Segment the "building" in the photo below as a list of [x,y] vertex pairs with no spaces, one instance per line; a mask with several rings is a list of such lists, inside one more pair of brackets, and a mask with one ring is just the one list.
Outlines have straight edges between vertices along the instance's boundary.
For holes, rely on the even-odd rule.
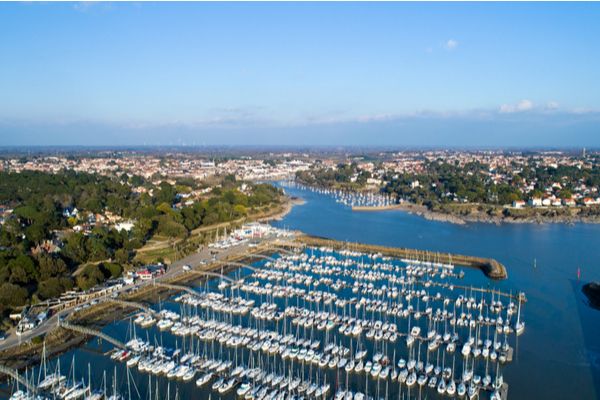
[[512,207],[515,208],[521,208],[525,207],[526,204],[525,201],[521,200],[515,200],[514,202],[513,200]]
[[152,272],[148,269],[144,269],[137,272],[137,276],[142,280],[150,280],[154,277],[153,276]]

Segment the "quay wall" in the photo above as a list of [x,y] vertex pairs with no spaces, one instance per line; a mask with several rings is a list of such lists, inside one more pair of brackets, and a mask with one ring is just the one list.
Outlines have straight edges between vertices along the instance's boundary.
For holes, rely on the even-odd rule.
[[496,260],[490,258],[486,258],[456,254],[436,252],[415,249],[391,247],[376,245],[342,242],[330,239],[306,235],[299,235],[295,241],[299,243],[311,246],[323,246],[337,249],[348,248],[362,252],[379,253],[398,258],[429,260],[480,269],[487,277],[497,280],[502,280],[507,278],[508,274],[505,266]]
[[402,209],[404,208],[402,204],[391,204],[393,205],[381,206],[352,206],[352,211],[362,212],[375,211],[393,210],[398,209]]

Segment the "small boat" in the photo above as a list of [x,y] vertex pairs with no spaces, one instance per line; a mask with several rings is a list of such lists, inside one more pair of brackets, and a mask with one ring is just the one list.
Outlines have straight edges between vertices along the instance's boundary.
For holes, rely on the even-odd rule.
[[219,379],[213,383],[212,388],[213,391],[217,391],[224,383],[224,379],[222,378]]

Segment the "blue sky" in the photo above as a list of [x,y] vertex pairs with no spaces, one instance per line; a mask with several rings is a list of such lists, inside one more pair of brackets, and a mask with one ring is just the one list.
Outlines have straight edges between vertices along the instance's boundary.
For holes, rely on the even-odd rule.
[[1,3],[0,8],[0,138],[3,145],[218,144],[289,144],[489,146],[600,146],[600,4],[510,3],[144,3]]

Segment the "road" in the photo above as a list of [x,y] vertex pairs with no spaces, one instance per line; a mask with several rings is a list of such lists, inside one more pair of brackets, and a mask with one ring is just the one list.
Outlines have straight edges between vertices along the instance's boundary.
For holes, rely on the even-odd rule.
[[[133,289],[140,289],[148,285],[154,284],[152,280],[146,281],[139,281],[131,285],[127,285],[104,296],[86,301],[69,308],[59,311],[33,329],[24,333],[20,336],[13,332],[7,336],[5,340],[0,343],[0,351],[7,350],[26,342],[36,337],[47,333],[57,326],[59,318],[67,318],[77,307],[94,302],[101,302],[106,300],[111,297]],[[187,273],[183,269],[183,265],[190,265],[192,268],[222,260],[232,255],[242,254],[248,251],[249,247],[247,242],[239,245],[231,247],[227,249],[217,250],[205,247],[201,250],[171,264],[168,268],[165,274],[155,279],[155,281],[162,281],[172,279]],[[263,244],[264,242],[273,241],[274,237],[262,239]],[[214,258],[210,251],[216,251]]]

